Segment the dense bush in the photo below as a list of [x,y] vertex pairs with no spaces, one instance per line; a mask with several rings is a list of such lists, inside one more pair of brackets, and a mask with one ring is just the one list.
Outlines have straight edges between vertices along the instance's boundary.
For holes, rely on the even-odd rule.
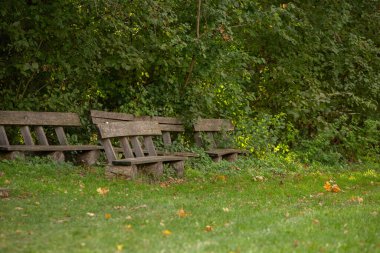
[[89,109],[102,109],[134,113],[140,115],[179,115],[189,122],[198,117],[223,117],[232,119],[238,127],[237,143],[259,156],[269,152],[287,153],[291,148],[305,148],[305,159],[358,161],[360,157],[379,156],[380,52],[378,30],[380,20],[378,0],[312,1],[296,0],[292,2],[258,0],[254,1],[219,0],[197,1],[110,0],[88,1],[79,0],[59,1],[29,0],[5,0],[0,2],[0,67],[0,110],[76,111],[87,117]]

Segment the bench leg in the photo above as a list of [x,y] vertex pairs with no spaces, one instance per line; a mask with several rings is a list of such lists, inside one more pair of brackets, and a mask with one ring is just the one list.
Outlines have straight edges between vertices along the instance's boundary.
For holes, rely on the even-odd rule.
[[177,161],[179,162],[175,162],[171,163],[171,166],[175,169],[177,176],[177,177],[182,178],[184,175],[184,161]]
[[113,178],[117,178],[117,177],[125,179],[132,179],[136,177],[137,173],[137,168],[135,165],[127,166],[119,166],[107,165],[105,169],[105,174],[106,178],[110,179]]
[[59,162],[64,162],[65,160],[65,156],[63,152],[59,151],[54,151],[56,152],[49,152],[47,155],[53,160]]
[[236,153],[232,153],[234,154],[230,154],[223,156],[223,159],[228,160],[226,161],[232,162],[236,161],[238,157],[238,154]]
[[153,176],[154,179],[156,179],[162,176],[163,174],[163,164],[162,162],[159,162],[151,164],[146,164],[138,165],[138,169],[144,174],[146,175]]
[[222,156],[214,156],[216,157],[212,157],[212,160],[215,162],[220,162],[222,160]]
[[95,164],[97,161],[100,155],[100,151],[98,150],[93,150],[89,151],[86,151],[79,154],[78,155],[76,159],[76,162],[81,164],[88,165],[90,166]]
[[0,159],[14,160],[18,158],[23,159],[25,158],[25,154],[23,152],[17,151],[12,151],[10,152],[2,152],[0,155]]

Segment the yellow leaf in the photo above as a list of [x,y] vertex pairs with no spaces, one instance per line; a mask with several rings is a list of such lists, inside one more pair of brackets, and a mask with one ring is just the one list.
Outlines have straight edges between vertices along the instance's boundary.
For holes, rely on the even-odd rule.
[[336,193],[341,191],[341,190],[337,184],[334,184],[331,188],[332,192]]
[[111,214],[110,213],[106,213],[105,215],[105,219],[110,219],[111,218]]
[[106,195],[109,191],[109,189],[105,187],[99,187],[101,188],[97,188],[97,192],[101,195]]
[[326,191],[331,191],[332,190],[330,182],[326,181],[324,185],[325,186],[323,186]]
[[208,224],[205,228],[206,233],[207,232],[211,232],[213,229],[213,227],[209,225]]
[[162,233],[164,236],[168,236],[172,234],[173,233],[169,230],[163,230]]
[[187,216],[188,215],[186,211],[182,208],[177,212],[177,213],[179,217],[183,218]]
[[118,251],[122,251],[124,247],[124,245],[120,244],[119,244],[116,246],[117,250]]
[[91,217],[94,217],[96,215],[94,213],[88,212],[87,211],[87,215]]

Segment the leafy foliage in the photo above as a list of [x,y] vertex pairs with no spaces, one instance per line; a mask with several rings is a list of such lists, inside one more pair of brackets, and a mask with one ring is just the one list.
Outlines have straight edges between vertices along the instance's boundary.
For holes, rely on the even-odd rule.
[[[220,117],[232,119],[239,128],[238,143],[258,155],[274,151],[286,152],[290,148],[300,145],[321,149],[320,138],[325,139],[330,150],[336,150],[336,159],[356,160],[365,153],[378,154],[378,132],[380,91],[380,42],[378,34],[380,19],[377,0],[313,1],[296,0],[291,2],[257,0],[253,1],[217,0],[202,1],[199,16],[200,26],[196,25],[198,1],[140,1],[113,0],[83,1],[5,0],[0,2],[1,30],[0,55],[1,110],[76,111],[87,117],[88,109],[105,109],[144,115],[180,116],[189,122],[199,117]],[[343,140],[335,120],[343,117],[346,128],[354,131]],[[371,142],[362,149],[363,133],[369,130]],[[369,124],[373,127],[371,131],[365,127]],[[90,125],[85,116],[84,123]],[[332,140],[341,139],[339,144]]]

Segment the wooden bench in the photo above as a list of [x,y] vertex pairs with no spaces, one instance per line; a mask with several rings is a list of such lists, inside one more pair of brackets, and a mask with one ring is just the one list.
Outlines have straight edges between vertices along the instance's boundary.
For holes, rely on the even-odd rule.
[[[92,122],[95,124],[111,122],[119,122],[142,121],[151,121],[158,122],[160,129],[162,133],[162,140],[165,148],[170,149],[173,139],[177,135],[185,132],[184,126],[181,120],[177,118],[171,117],[147,116],[135,116],[131,114],[124,113],[108,112],[103,111],[91,110],[91,114]],[[197,157],[198,155],[192,152],[187,152],[183,151],[177,152],[173,152],[158,150],[157,153],[159,155],[173,155],[187,157]],[[119,151],[119,149],[115,148],[115,151]]]
[[230,161],[235,161],[239,154],[243,154],[247,152],[242,150],[231,148],[218,148],[218,144],[215,135],[218,133],[222,133],[235,130],[231,121],[224,119],[199,119],[194,125],[194,135],[196,144],[200,147],[205,147],[206,145],[204,136],[205,136],[210,147],[206,147],[206,153],[217,163],[223,159]]
[[[7,111],[0,111],[0,153],[4,158],[13,159],[18,156],[23,157],[25,153],[42,154],[49,154],[54,160],[61,161],[65,161],[65,156],[64,152],[77,152],[78,154],[76,161],[84,164],[91,165],[97,161],[100,151],[103,147],[95,145],[70,145],[65,135],[64,127],[77,127],[81,126],[80,120],[78,115],[74,113],[50,112]],[[11,131],[15,129],[21,133],[22,139],[20,143],[10,142],[6,130],[8,129]],[[49,134],[45,132],[46,128],[50,128],[54,129],[55,134]],[[56,143],[52,145],[50,144],[47,135],[51,141]]]
[[[157,122],[149,121],[133,121],[129,122],[119,122],[97,123],[102,144],[104,148],[108,162],[106,169],[106,176],[109,177],[119,176],[127,178],[133,178],[141,171],[159,178],[163,173],[163,163],[168,163],[175,169],[177,176],[182,177],[184,173],[184,161],[186,157],[163,155],[159,156],[156,151],[152,137],[157,136],[162,134],[159,124]],[[119,159],[111,142],[115,139],[118,139],[123,151],[123,157]],[[144,152],[140,140],[143,140],[144,146],[147,150],[147,153]]]

